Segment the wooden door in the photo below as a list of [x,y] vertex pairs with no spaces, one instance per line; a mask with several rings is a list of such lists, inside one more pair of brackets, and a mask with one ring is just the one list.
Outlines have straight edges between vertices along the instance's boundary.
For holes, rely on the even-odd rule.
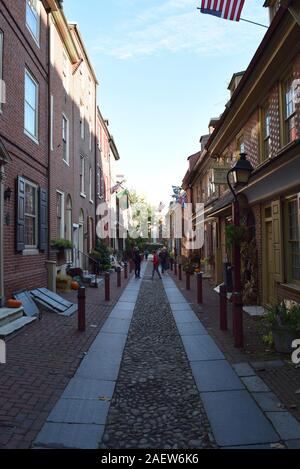
[[272,304],[275,299],[275,290],[274,267],[274,257],[273,240],[273,236],[272,221],[268,221],[270,222],[266,222],[266,253],[267,285],[266,300],[268,304]]

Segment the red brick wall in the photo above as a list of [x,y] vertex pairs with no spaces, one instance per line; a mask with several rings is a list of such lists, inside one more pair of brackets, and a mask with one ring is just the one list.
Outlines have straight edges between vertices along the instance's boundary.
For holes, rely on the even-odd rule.
[[[21,0],[0,0],[0,27],[4,33],[4,44],[3,77],[6,84],[6,102],[3,106],[3,111],[0,115],[0,134],[13,160],[5,167],[6,178],[5,187],[10,187],[13,191],[10,201],[6,201],[4,205],[4,216],[9,218],[9,224],[4,224],[4,276],[5,294],[8,298],[14,290],[37,287],[46,284],[46,275],[45,262],[47,253],[41,253],[31,256],[26,256],[15,251],[15,228],[16,180],[19,175],[28,179],[46,189],[48,185],[47,175],[48,169],[48,138],[47,113],[48,109],[47,72],[46,12],[41,5],[41,34],[40,49],[36,44],[26,27],[25,18],[25,1]],[[39,84],[39,145],[24,134],[24,81],[25,67],[29,70]]]

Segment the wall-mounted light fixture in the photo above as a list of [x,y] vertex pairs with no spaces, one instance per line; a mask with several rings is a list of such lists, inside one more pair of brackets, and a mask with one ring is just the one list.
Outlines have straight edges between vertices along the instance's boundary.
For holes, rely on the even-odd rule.
[[9,201],[11,197],[12,191],[10,187],[8,187],[4,192],[4,200],[7,201],[7,200]]

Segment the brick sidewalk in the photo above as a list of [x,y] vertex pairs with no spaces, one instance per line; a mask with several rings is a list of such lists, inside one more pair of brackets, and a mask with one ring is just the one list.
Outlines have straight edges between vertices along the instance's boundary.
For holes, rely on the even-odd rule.
[[[97,289],[87,288],[86,309],[86,332],[80,334],[77,330],[77,314],[70,318],[59,316],[53,313],[43,313],[41,321],[36,321],[7,341],[7,365],[1,365],[0,382],[0,448],[29,448],[43,425],[48,415],[54,406],[77,369],[80,363],[127,284],[132,275],[125,281],[122,272],[122,288],[117,288],[116,274],[111,275],[111,302],[104,302],[104,283]],[[67,299],[77,303],[77,292],[72,292],[62,295]]]
[[214,291],[210,281],[206,279],[203,280],[203,305],[197,305],[196,286],[196,276],[191,276],[191,290],[187,292],[186,287],[185,272],[182,273],[182,281],[179,281],[172,271],[168,271],[171,277],[189,302],[191,306],[222,350],[226,357],[231,363],[248,362],[255,362],[280,359],[284,361],[284,367],[268,369],[263,366],[259,369],[255,371],[266,383],[278,397],[290,412],[300,421],[300,394],[295,392],[300,391],[300,367],[297,368],[292,364],[289,356],[279,354],[270,349],[263,343],[262,338],[267,332],[267,325],[264,318],[252,318],[248,315],[244,313],[244,349],[242,350],[235,348],[232,333],[232,320],[230,302],[228,309],[228,331],[224,332],[219,329],[219,295]]

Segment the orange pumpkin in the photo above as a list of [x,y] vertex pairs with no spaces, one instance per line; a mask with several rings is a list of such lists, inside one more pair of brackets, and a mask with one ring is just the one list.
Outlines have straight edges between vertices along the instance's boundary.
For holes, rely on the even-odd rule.
[[78,282],[74,281],[73,282],[72,280],[71,285],[72,290],[77,290],[79,289],[79,285]]
[[22,306],[22,302],[18,300],[13,299],[9,299],[7,302],[7,307],[10,308],[18,308]]

